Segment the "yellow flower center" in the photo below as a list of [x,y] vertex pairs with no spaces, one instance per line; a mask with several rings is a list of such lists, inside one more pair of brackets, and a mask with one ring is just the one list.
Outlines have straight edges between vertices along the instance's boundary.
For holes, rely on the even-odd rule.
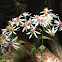
[[11,31],[14,31],[14,28],[12,26]]
[[52,32],[49,34],[52,36],[54,36],[54,33]]
[[48,10],[48,8],[44,8],[44,11],[47,12]]
[[0,41],[2,37],[3,36],[0,36]]
[[6,29],[10,30],[12,28],[9,26],[7,26]]
[[1,44],[3,41],[3,39],[1,39],[0,42]]
[[49,23],[50,23],[50,20],[46,21]]
[[0,37],[0,43],[4,42],[3,41],[3,39],[1,35]]

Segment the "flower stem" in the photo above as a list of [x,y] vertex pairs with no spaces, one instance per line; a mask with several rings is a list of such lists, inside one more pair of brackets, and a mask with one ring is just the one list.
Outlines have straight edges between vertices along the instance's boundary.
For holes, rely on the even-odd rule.
[[[43,37],[42,39],[42,46],[43,44]],[[43,35],[43,30],[42,32],[42,37]]]

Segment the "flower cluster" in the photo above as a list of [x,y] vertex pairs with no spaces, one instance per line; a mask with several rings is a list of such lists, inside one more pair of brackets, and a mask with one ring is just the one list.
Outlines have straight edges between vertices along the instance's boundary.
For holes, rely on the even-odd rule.
[[40,30],[45,32],[49,34],[54,37],[54,36],[58,29],[58,27],[61,32],[62,28],[62,22],[60,20],[58,15],[51,12],[54,11],[52,9],[48,10],[48,8],[45,8],[44,11],[40,12],[41,15],[37,15],[31,16],[32,15],[27,12],[22,13],[19,17],[13,18],[11,22],[11,20],[8,21],[8,27],[7,25],[5,29],[0,29],[2,30],[2,34],[0,36],[0,48],[2,51],[3,52],[4,52],[6,47],[9,47],[9,51],[10,51],[12,46],[13,47],[16,49],[20,48],[17,46],[21,44],[17,42],[16,41],[18,37],[18,36],[15,37],[15,39],[13,35],[17,35],[16,31],[19,31],[20,27],[23,28],[22,32],[26,32],[26,35],[29,35],[29,38],[30,40],[33,35],[37,38],[38,38],[37,33],[39,35],[40,34],[41,36],[42,32],[40,32]]

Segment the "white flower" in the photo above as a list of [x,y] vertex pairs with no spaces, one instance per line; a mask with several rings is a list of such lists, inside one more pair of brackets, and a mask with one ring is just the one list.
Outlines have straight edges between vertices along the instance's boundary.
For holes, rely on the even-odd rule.
[[17,51],[19,47],[17,46],[21,44],[19,43],[15,43],[16,39],[17,41],[18,36],[17,36],[11,41],[12,40],[8,41],[9,50],[10,52],[12,45]]
[[47,31],[44,31],[49,34],[54,37],[54,36],[58,29],[55,29],[53,25],[52,30],[48,29]]
[[41,23],[44,21],[43,17],[41,17],[37,15],[34,15],[36,16],[32,19],[33,23],[34,25],[35,23],[35,27],[39,25],[39,23],[41,27]]
[[20,28],[18,27],[17,29],[15,25],[15,27],[8,26],[7,25],[6,30],[10,32],[5,33],[8,34],[8,38],[12,33],[16,35],[15,31],[16,31]]
[[0,29],[2,30],[2,34],[6,34],[4,33],[8,30],[4,29]]
[[44,11],[40,12],[41,13],[45,13],[53,11],[52,9],[48,10],[48,8],[44,8]]
[[30,30],[30,25],[28,26],[27,20],[26,22],[22,23],[23,24],[19,26],[24,27],[22,31],[23,33],[26,29],[26,33],[29,28]]
[[44,20],[46,18],[42,16],[37,16],[36,14],[35,18],[32,19],[33,23],[34,25],[35,23],[35,27],[39,25],[45,27],[49,24]]
[[0,44],[2,52],[3,52],[6,50],[3,48],[8,46],[8,42],[6,42],[10,40],[6,35],[2,34],[0,37]]
[[32,23],[33,23],[31,18],[29,18],[28,22],[27,20],[28,25],[32,25]]
[[57,29],[59,27],[60,32],[62,29],[62,23],[59,19],[59,21],[56,20],[54,21],[57,25]]
[[36,31],[35,32],[35,27],[31,27],[33,28],[30,30],[31,31],[27,33],[27,35],[32,34],[29,36],[29,40],[32,36],[33,35],[37,38],[38,38],[36,34],[42,34],[40,33]]
[[47,25],[50,25],[48,24],[52,25],[51,21],[52,22],[51,20],[46,20]]
[[9,25],[14,26],[15,22],[14,22],[10,20],[8,22]]
[[23,15],[23,16],[27,17],[25,16],[30,16],[32,14],[28,14],[28,12],[24,12]]
[[19,17],[15,17],[17,18],[12,19],[13,23],[17,25],[15,26],[19,26],[19,23],[23,24],[22,23],[22,21],[25,21],[25,19],[20,19]]

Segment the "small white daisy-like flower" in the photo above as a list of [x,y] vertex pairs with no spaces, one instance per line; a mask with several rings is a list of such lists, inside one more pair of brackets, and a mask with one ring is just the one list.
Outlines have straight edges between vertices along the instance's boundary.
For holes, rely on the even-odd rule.
[[40,12],[41,13],[45,13],[53,11],[52,9],[48,10],[48,8],[44,8],[44,11]]
[[10,52],[12,45],[17,51],[19,47],[17,46],[21,44],[19,43],[15,43],[16,39],[17,41],[18,36],[17,36],[11,41],[12,40],[8,41],[9,50]]
[[47,25],[50,25],[48,24],[52,25],[52,21],[50,20],[46,20]]
[[16,25],[15,27],[7,26],[6,25],[6,30],[10,32],[7,32],[7,33],[9,37],[12,33],[16,35],[15,31],[16,31],[21,27],[16,28]]
[[8,22],[9,25],[14,26],[15,22],[14,22],[10,20]]
[[0,37],[0,44],[2,52],[3,52],[6,50],[3,48],[8,46],[8,42],[6,42],[10,40],[6,35],[2,34]]
[[27,35],[32,34],[29,36],[29,40],[32,36],[33,35],[37,38],[38,38],[36,34],[41,34],[41,33],[36,31],[35,29],[36,28],[32,26],[32,30],[31,28],[30,32],[27,33]]
[[52,30],[48,29],[47,31],[44,31],[49,34],[54,37],[54,36],[58,29],[55,29],[53,25]]
[[4,33],[8,30],[4,29],[0,29],[2,30],[2,34],[6,34]]
[[58,25],[56,26],[59,27],[60,32],[62,29],[62,23],[59,19],[59,21],[55,20],[54,22]]
[[23,22],[21,26],[20,24],[21,27],[23,27],[22,33],[23,32],[26,30],[26,33],[29,28],[30,30],[30,25],[28,25],[27,21],[25,22]]
[[22,21],[25,21],[25,19],[20,19],[19,17],[15,17],[17,18],[12,19],[13,23],[17,25],[15,26],[19,26],[19,23],[23,24],[22,23]]
[[27,17],[25,16],[30,16],[32,14],[28,14],[28,12],[24,12],[23,15],[23,16]]

